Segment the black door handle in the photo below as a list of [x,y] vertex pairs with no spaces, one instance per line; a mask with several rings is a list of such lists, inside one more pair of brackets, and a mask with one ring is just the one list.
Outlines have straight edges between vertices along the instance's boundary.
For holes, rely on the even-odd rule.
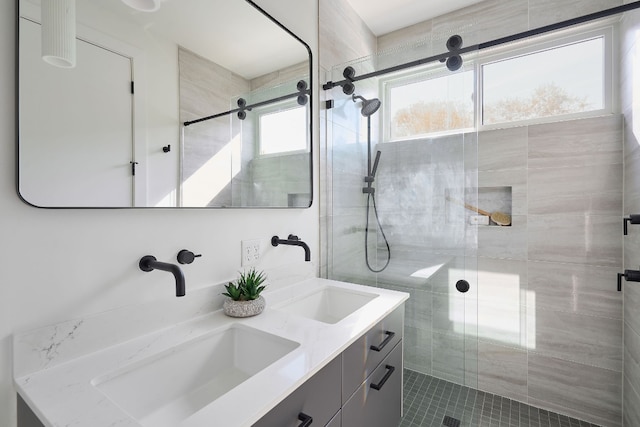
[[395,335],[395,333],[391,331],[385,331],[384,334],[387,335],[385,339],[378,346],[372,345],[371,344],[370,349],[379,352],[392,340]]
[[395,371],[395,367],[394,367],[390,365],[386,365],[385,368],[387,371],[383,378],[382,378],[378,384],[373,383],[369,386],[375,390],[381,390],[381,389],[389,378],[393,373]]
[[625,278],[626,281],[639,282],[640,282],[640,270],[625,270],[624,273],[618,273],[617,276],[617,290],[620,291],[622,290],[622,278]]
[[307,427],[311,425],[313,421],[313,419],[312,417],[301,412],[298,415],[298,420],[302,421],[302,423],[297,427]]
[[456,282],[456,286],[455,284],[457,290],[462,293],[466,293],[470,289],[470,285],[469,282],[463,279]]

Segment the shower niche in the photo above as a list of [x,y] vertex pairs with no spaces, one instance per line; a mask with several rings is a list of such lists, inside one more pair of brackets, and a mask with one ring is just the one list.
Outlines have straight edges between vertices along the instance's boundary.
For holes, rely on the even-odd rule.
[[452,191],[446,189],[447,222],[454,223],[460,221],[460,215],[464,215],[466,224],[472,225],[494,227],[510,227],[512,224],[512,186],[499,186],[497,187],[482,187],[465,189],[465,197],[464,201],[455,198]]

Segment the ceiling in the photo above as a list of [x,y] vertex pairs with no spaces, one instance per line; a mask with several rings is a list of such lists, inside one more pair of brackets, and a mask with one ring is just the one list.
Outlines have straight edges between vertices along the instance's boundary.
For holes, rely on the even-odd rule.
[[[137,11],[127,6],[121,0],[83,0],[76,3],[77,22],[82,26],[109,34],[116,39],[121,39],[124,27],[134,26],[143,30],[149,37],[171,41],[249,80],[289,66],[299,64],[310,59],[306,47],[283,30],[247,2],[239,0],[161,0],[161,7],[153,13]],[[42,0],[20,0],[20,16],[28,16],[38,22],[40,21],[40,7]]]
[[378,36],[424,21],[473,4],[479,3],[484,0],[395,0],[391,1],[387,0],[347,0],[355,11],[357,12],[373,33]]
[[90,0],[106,9],[126,17],[148,31],[161,36],[246,78],[251,79],[308,60],[308,53],[306,48],[249,4],[243,1],[219,0],[162,0],[160,9],[153,13],[137,12],[126,6],[121,1],[107,0]]

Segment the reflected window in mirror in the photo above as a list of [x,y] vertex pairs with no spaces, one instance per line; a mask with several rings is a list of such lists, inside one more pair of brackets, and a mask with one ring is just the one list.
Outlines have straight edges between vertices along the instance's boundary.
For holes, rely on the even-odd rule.
[[258,138],[259,150],[260,155],[274,155],[308,151],[307,140],[308,124],[306,107],[296,105],[291,107],[274,111],[265,111],[259,114]]

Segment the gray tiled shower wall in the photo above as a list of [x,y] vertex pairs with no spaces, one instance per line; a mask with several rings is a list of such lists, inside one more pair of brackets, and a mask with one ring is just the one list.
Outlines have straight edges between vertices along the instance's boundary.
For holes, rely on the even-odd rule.
[[[640,103],[637,96],[640,83],[638,79],[638,58],[640,58],[640,10],[625,15],[621,25],[621,104],[625,121],[624,126],[624,215],[640,213],[640,122],[639,113]],[[624,349],[623,402],[624,410],[623,421],[625,426],[633,426],[640,425],[640,310],[640,287],[638,283],[625,283],[624,288]],[[624,269],[637,269],[640,264],[640,230],[632,226],[628,236],[624,237]]]
[[[333,179],[346,185],[334,186],[334,243],[333,277],[408,291],[412,295],[407,304],[405,351],[405,367],[414,370],[606,426],[621,425],[622,298],[615,288],[615,277],[621,266],[620,218],[622,213],[622,117],[616,115],[478,133],[478,186],[505,186],[513,188],[513,223],[511,227],[462,227],[446,221],[465,221],[450,213],[444,193],[455,185],[456,175],[464,176],[462,139],[443,138],[377,146],[383,152],[378,175],[378,205],[382,223],[394,251],[390,268],[376,276],[363,270],[363,208],[355,206],[360,182],[347,168],[335,167],[350,156],[362,155],[354,145],[347,154],[337,147],[333,154],[343,159],[334,163]],[[464,296],[454,290],[455,282],[463,276],[472,283],[472,290]],[[378,259],[385,258],[385,250],[379,250]],[[477,245],[464,245],[476,237]],[[466,144],[476,136],[466,136]]]
[[[321,271],[331,277],[395,287],[411,293],[407,311],[405,358],[407,367],[609,427],[621,425],[622,298],[615,290],[615,275],[622,266],[622,239],[619,232],[622,209],[622,117],[613,116],[481,133],[475,154],[473,137],[469,136],[464,154],[468,166],[478,154],[478,186],[511,186],[513,226],[508,228],[483,227],[462,237],[455,231],[448,234],[426,197],[402,212],[393,205],[408,196],[433,194],[433,188],[418,188],[395,176],[396,191],[388,203],[383,196],[384,166],[390,173],[394,165],[380,163],[378,192],[381,218],[392,242],[394,257],[388,270],[377,276],[366,271],[363,261],[363,198],[358,196],[364,149],[360,144],[341,146],[339,141],[353,137],[354,128],[332,126],[332,111],[321,110],[322,189],[326,189],[321,210],[323,256]],[[320,67],[327,72],[339,64],[380,52],[376,66],[384,66],[387,59],[398,63],[441,51],[448,35],[460,33],[467,46],[623,4],[622,0],[487,0],[463,9],[375,38],[344,0],[320,1]],[[625,130],[625,213],[640,212],[640,154],[631,116],[633,100],[625,95],[633,93],[632,46],[637,46],[637,15],[627,14],[621,53],[623,67],[622,98]],[[625,286],[625,425],[640,425],[640,333],[640,316],[630,309],[640,302],[640,287]],[[449,291],[455,274],[477,268],[477,291],[464,300]],[[625,268],[637,268],[640,258],[640,232],[625,239]],[[385,153],[386,158],[430,161],[428,154],[397,148]],[[445,264],[430,280],[412,276],[416,271]],[[465,258],[464,246],[478,249]],[[444,182],[435,173],[429,183]],[[330,90],[320,96],[333,97]]]

